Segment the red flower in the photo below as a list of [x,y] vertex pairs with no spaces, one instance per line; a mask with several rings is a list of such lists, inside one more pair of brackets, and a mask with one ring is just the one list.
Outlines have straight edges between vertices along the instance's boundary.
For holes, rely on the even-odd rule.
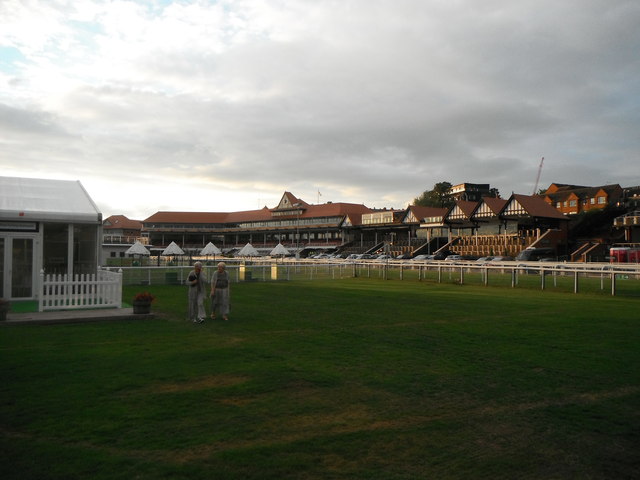
[[156,297],[152,294],[149,292],[140,292],[135,295],[133,299],[135,301],[146,301],[150,302],[154,301]]

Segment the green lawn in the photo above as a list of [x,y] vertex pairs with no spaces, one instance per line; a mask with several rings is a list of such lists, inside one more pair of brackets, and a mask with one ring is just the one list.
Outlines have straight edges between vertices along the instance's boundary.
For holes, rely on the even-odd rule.
[[[195,325],[185,321],[186,289],[179,286],[146,287],[158,297],[153,306],[157,319],[116,323],[46,326],[7,326],[0,329],[0,479],[423,479],[628,479],[640,477],[640,322],[639,299],[530,290],[359,278],[310,282],[256,282],[233,285],[231,320]],[[123,298],[127,302],[139,288],[126,287]]]

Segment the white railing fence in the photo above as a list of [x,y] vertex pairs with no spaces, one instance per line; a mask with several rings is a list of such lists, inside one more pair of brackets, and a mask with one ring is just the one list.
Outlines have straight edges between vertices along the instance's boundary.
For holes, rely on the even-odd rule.
[[96,274],[78,274],[74,275],[60,274],[46,274],[41,270],[40,279],[39,311],[62,310],[96,308],[122,308],[122,271],[115,272],[99,269]]
[[[578,292],[583,291],[610,291],[611,295],[624,294],[640,298],[640,265],[622,264],[581,264],[526,262],[501,262],[490,264],[479,264],[475,262],[460,262],[432,261],[378,262],[374,261],[338,262],[313,261],[303,262],[270,262],[233,263],[227,259],[227,269],[233,282],[338,279],[352,277],[367,277],[388,280],[416,280],[425,282],[467,284],[549,289]],[[192,267],[183,266],[179,267],[122,267],[124,285],[184,285],[184,280]],[[210,278],[216,266],[206,264],[203,269],[206,278]]]

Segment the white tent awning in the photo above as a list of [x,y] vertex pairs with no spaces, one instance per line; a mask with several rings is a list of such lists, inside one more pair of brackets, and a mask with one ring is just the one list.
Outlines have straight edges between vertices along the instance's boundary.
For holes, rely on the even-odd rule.
[[222,254],[221,250],[212,243],[210,241],[202,250],[199,254],[205,256],[210,255],[218,255]]
[[161,255],[184,255],[184,251],[174,242],[172,241],[164,250]]
[[259,256],[259,252],[249,243],[248,243],[235,255],[238,256]]
[[137,241],[125,252],[125,254],[144,255],[150,255],[149,251],[143,244],[138,241]]
[[270,255],[289,255],[289,250],[280,243],[278,243],[270,253]]

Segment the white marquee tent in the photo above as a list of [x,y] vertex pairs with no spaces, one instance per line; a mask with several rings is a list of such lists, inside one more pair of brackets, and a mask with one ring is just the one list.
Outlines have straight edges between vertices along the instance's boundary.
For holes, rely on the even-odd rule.
[[259,256],[259,252],[250,244],[252,243],[248,243],[235,255],[238,256]]
[[[0,176],[0,297],[18,300],[30,300],[38,298],[42,277],[36,273],[44,270],[45,275],[55,272],[71,276],[77,274],[96,275],[100,261],[102,214],[80,182],[74,181]],[[63,255],[58,252],[69,252],[81,241],[83,246],[72,255]]]
[[270,253],[271,256],[283,255],[281,256],[289,255],[289,250],[280,243],[278,243]]
[[125,254],[142,255],[150,255],[149,251],[141,242],[137,241],[125,252]]
[[173,241],[163,250],[162,255],[170,256],[171,255],[184,255],[185,252],[174,242]]
[[222,251],[216,246],[211,242],[209,242],[202,250],[199,254],[205,256],[214,255],[218,255],[222,254]]

